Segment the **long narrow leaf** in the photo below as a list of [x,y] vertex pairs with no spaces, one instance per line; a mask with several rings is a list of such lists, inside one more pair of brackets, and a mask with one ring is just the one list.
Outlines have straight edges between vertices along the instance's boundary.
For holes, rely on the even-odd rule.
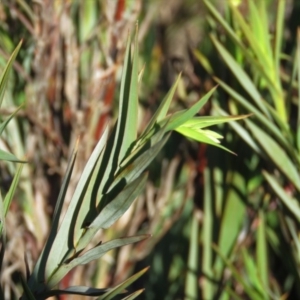
[[9,76],[10,71],[17,55],[22,45],[22,41],[21,40],[11,55],[9,60],[7,63],[0,79],[0,108],[2,104],[5,91]]
[[[56,237],[58,226],[59,219],[61,212],[63,204],[64,199],[71,176],[76,159],[78,143],[77,143],[74,149],[71,157],[69,161],[67,169],[63,181],[58,198],[53,217],[53,221],[49,236],[42,252],[39,257],[28,283],[30,288],[34,291],[39,289],[43,289],[43,285],[46,265],[48,261],[50,252]],[[56,266],[61,258],[58,254],[55,255],[56,260],[54,267]],[[51,262],[51,256],[50,259]]]
[[284,204],[296,218],[300,223],[300,210],[299,201],[296,199],[288,195],[285,191],[277,181],[272,175],[265,171],[262,173],[274,191],[278,196]]
[[250,78],[237,62],[235,60],[232,56],[218,40],[214,37],[212,37],[212,40],[219,53],[220,53],[224,60],[227,65],[233,73],[238,81],[252,98],[256,104],[266,117],[270,119],[270,115],[268,111],[264,105],[263,106],[262,98],[259,92]]
[[96,232],[101,228],[107,228],[113,224],[128,208],[140,193],[144,187],[146,181],[147,175],[145,174],[129,184],[117,195],[115,199],[108,204],[104,208],[97,217],[87,229],[76,245],[76,251],[79,252],[86,247],[89,242]]
[[4,151],[0,149],[0,160],[10,161],[13,162],[22,163],[26,163],[26,161],[19,160],[19,159],[12,154],[8,152]]
[[39,297],[43,298],[47,298],[55,296],[63,295],[67,294],[76,295],[91,296],[93,297],[102,295],[108,292],[110,290],[108,289],[103,289],[93,288],[85,286],[72,286],[62,290],[54,290],[48,291],[44,293],[40,293],[39,296]]
[[212,95],[215,91],[217,87],[214,87],[204,96],[191,107],[189,109],[175,113],[176,114],[172,115],[166,127],[166,131],[173,130],[177,128],[196,115],[200,110],[207,102]]
[[247,125],[258,142],[273,162],[285,175],[289,179],[290,179],[294,186],[300,191],[300,178],[296,168],[294,164],[283,149],[276,142],[273,138],[259,127],[252,122],[248,120],[246,120]]
[[134,282],[139,278],[145,273],[146,273],[149,268],[150,267],[147,267],[132,276],[120,284],[104,295],[98,298],[98,300],[110,300],[117,295],[124,291],[125,287],[126,288]]
[[143,240],[149,237],[149,235],[143,235],[139,236],[136,236],[112,240],[103,244],[101,244],[83,254],[83,255],[73,259],[69,262],[59,266],[59,267],[53,274],[49,279],[47,283],[47,287],[51,289],[71,270],[75,267],[79,265],[83,265],[88,263],[101,257],[110,250],[126,245],[138,242]]

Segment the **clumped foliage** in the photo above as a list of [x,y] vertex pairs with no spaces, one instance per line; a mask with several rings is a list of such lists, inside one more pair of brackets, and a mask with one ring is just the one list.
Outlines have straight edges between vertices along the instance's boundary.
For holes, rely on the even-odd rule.
[[[300,254],[299,235],[300,209],[299,160],[300,34],[286,28],[300,9],[296,1],[193,1],[58,1],[17,1],[0,2],[0,60],[2,77],[0,83],[0,123],[1,235],[1,299],[43,299],[51,297],[62,299],[98,298],[103,299],[295,299],[300,297]],[[133,32],[138,18],[139,25],[132,42],[128,32]]]

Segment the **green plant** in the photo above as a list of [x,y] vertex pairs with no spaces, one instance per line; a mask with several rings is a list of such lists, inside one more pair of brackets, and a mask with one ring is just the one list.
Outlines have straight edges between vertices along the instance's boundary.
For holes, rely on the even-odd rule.
[[[157,155],[168,139],[170,130],[176,130],[180,133],[190,138],[220,147],[218,140],[221,136],[212,131],[202,129],[209,126],[243,118],[246,116],[228,117],[194,117],[207,101],[215,90],[214,88],[190,108],[167,115],[171,101],[174,95],[179,78],[164,99],[141,135],[137,136],[138,96],[138,46],[136,33],[133,53],[131,49],[130,39],[128,39],[121,82],[119,105],[119,115],[115,125],[110,134],[108,127],[97,144],[85,167],[69,204],[66,212],[61,221],[63,206],[80,144],[79,139],[68,164],[54,212],[50,233],[43,250],[32,272],[27,268],[26,279],[22,278],[23,292],[22,299],[44,299],[54,295],[69,294],[100,296],[100,299],[111,299],[116,295],[122,293],[125,288],[143,274],[147,268],[139,272],[115,287],[108,289],[99,289],[82,286],[69,287],[63,290],[55,289],[58,283],[76,266],[86,264],[101,257],[109,250],[146,239],[150,235],[144,234],[128,237],[117,238],[104,242],[98,241],[91,243],[98,231],[108,229],[123,215],[143,189],[148,175],[145,171],[151,162]],[[20,175],[19,170],[8,194],[9,200],[4,199],[4,204],[1,213],[3,221],[6,212],[18,179]],[[123,299],[135,299],[142,291],[140,290]],[[19,45],[8,64],[9,69],[21,45]],[[5,154],[6,159],[17,161],[12,155]],[[7,81],[7,70],[2,77]],[[2,246],[2,256],[4,250]]]
[[[299,297],[299,192],[299,107],[299,91],[297,97],[293,96],[299,87],[299,74],[297,81],[296,77],[299,61],[296,54],[292,57],[283,52],[286,1],[278,1],[275,17],[268,13],[268,8],[275,3],[264,1],[249,1],[242,8],[230,2],[224,17],[210,1],[204,1],[210,14],[208,18],[211,30],[211,41],[224,64],[224,69],[231,71],[226,77],[222,77],[217,68],[199,51],[198,56],[203,66],[225,92],[218,102],[222,108],[216,108],[217,112],[227,116],[226,111],[237,114],[246,112],[254,114],[252,118],[245,120],[245,126],[234,122],[230,125],[234,129],[234,133],[226,127],[226,138],[230,148],[240,149],[238,164],[231,159],[224,162],[215,159],[213,153],[208,154],[209,164],[204,175],[204,192],[203,219],[194,226],[194,232],[200,231],[201,241],[201,278],[201,294],[204,299],[242,299],[246,297],[253,299],[282,299]],[[196,295],[199,291],[199,287],[191,275],[187,284]],[[191,235],[191,245],[198,254],[199,246],[193,241],[198,237],[196,233]],[[270,31],[271,18],[275,19],[274,31]],[[294,53],[299,53],[299,45]],[[217,26],[221,26],[222,30],[218,31]],[[278,264],[283,267],[278,270]]]

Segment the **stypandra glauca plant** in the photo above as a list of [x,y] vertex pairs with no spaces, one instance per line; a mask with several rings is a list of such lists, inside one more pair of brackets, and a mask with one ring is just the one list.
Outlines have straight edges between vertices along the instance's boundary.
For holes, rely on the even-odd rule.
[[[113,299],[117,295],[122,294],[127,287],[146,272],[146,268],[135,274],[117,286],[105,289],[101,289],[83,286],[74,286],[61,290],[57,289],[59,282],[76,266],[86,264],[101,257],[110,250],[129,244],[138,242],[151,237],[147,234],[135,236],[123,237],[107,241],[100,241],[94,248],[87,248],[98,231],[107,229],[115,223],[126,211],[137,197],[143,191],[147,178],[147,168],[165,144],[172,130],[175,130],[189,138],[225,149],[219,142],[221,136],[215,132],[204,128],[214,125],[243,118],[246,116],[199,117],[195,116],[208,100],[216,88],[214,88],[190,108],[167,115],[169,107],[177,87],[179,78],[167,94],[142,134],[137,135],[138,99],[138,48],[136,31],[134,46],[132,50],[130,39],[128,39],[122,74],[119,99],[119,109],[118,118],[111,132],[107,128],[98,142],[86,164],[70,202],[65,215],[61,216],[64,202],[76,158],[77,150],[81,146],[78,140],[69,161],[57,201],[53,216],[51,229],[47,240],[33,270],[26,269],[26,278],[22,278],[23,294],[21,299],[42,299],[63,294],[74,294],[88,296],[96,296],[103,300]],[[14,52],[5,70],[1,83],[1,94],[2,98],[8,73],[20,47],[20,44]],[[8,199],[1,202],[1,227],[5,224],[4,220]],[[21,171],[18,171],[8,194],[11,199]],[[124,299],[134,299],[144,290],[139,290],[130,295],[124,295]],[[18,161],[14,156],[1,152],[3,159]],[[2,230],[2,240],[5,241],[5,230]],[[4,252],[4,242],[1,251],[1,258]],[[5,127],[6,121],[0,126]]]

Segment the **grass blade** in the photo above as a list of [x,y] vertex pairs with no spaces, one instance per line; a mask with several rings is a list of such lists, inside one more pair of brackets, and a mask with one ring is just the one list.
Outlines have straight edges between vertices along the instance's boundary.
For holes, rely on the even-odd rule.
[[244,120],[255,138],[266,153],[273,162],[292,183],[296,187],[299,192],[300,190],[300,180],[299,175],[296,168],[294,164],[287,155],[285,151],[278,144],[273,138],[259,127],[249,120]]
[[139,278],[145,273],[146,273],[149,268],[150,267],[147,267],[132,276],[120,284],[104,295],[98,298],[98,300],[109,300],[113,299],[113,297],[119,294],[124,291],[125,287],[126,288],[135,281]]
[[284,204],[296,218],[300,223],[300,210],[299,201],[296,199],[288,195],[285,191],[277,181],[274,176],[265,171],[262,173],[274,191]]
[[4,95],[6,88],[9,76],[10,71],[17,55],[22,45],[22,41],[21,40],[11,55],[5,67],[1,77],[0,80],[0,108],[1,106],[3,101]]
[[75,267],[79,265],[83,265],[88,263],[101,257],[110,250],[126,245],[138,242],[143,240],[149,237],[149,235],[139,235],[141,236],[136,236],[116,239],[99,245],[88,251],[81,256],[71,259],[70,262],[64,264],[60,266],[54,274],[50,277],[48,282],[47,287],[51,289],[58,283],[59,283],[64,276],[71,270]]

